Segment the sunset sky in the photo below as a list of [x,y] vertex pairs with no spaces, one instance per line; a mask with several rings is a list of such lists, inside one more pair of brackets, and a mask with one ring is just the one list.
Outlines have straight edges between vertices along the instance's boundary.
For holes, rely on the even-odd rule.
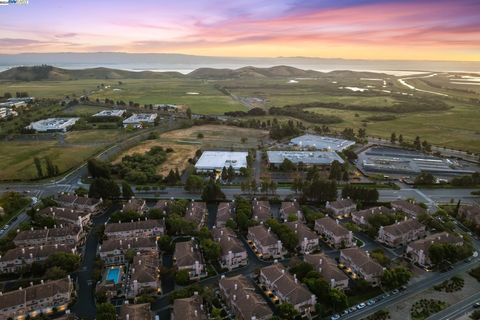
[[28,5],[16,5],[0,6],[0,53],[41,52],[139,52],[180,53],[215,56],[245,56],[260,57],[295,56],[337,58],[459,60],[480,61],[480,0],[474,0],[388,1],[368,0],[235,0],[185,0],[172,1],[156,0],[131,1],[89,0],[74,1],[58,0],[30,0]]

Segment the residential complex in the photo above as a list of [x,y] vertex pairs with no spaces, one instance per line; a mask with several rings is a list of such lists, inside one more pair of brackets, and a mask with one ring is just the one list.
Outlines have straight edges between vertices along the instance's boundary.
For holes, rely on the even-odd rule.
[[192,297],[188,298],[176,299],[173,303],[173,307],[171,315],[171,320],[207,320],[208,318],[207,314],[204,307],[203,300],[196,291]]
[[218,206],[216,218],[216,226],[219,227],[224,227],[229,219],[233,219],[233,214],[235,210],[235,208],[234,203],[230,202],[222,202],[218,204]]
[[326,208],[333,217],[338,218],[346,217],[356,210],[356,203],[350,199],[346,198],[348,199],[342,199],[331,202],[327,201],[325,206]]
[[198,229],[199,229],[205,225],[206,219],[208,215],[208,212],[207,207],[205,202],[195,202],[193,201],[188,204],[184,218],[188,221],[193,222],[197,228]]
[[381,226],[379,230],[377,240],[391,247],[405,246],[410,242],[424,237],[426,234],[426,227],[417,220],[415,218],[410,220],[405,220],[391,225],[385,226]]
[[365,280],[373,286],[378,286],[381,281],[381,277],[384,271],[383,267],[372,259],[366,252],[359,248],[355,247],[351,248],[343,249],[340,252],[340,263],[347,267],[347,271],[352,272],[352,279],[360,278]]
[[279,212],[280,218],[284,220],[285,221],[287,221],[289,217],[295,217],[297,221],[298,220],[303,220],[304,218],[299,203],[296,200],[292,201],[285,201],[281,203],[281,206]]
[[423,267],[430,267],[432,264],[430,258],[429,251],[430,247],[434,244],[450,244],[456,246],[462,246],[464,243],[463,238],[446,232],[440,232],[442,233],[433,234],[426,237],[422,239],[409,243],[407,247],[405,252],[405,256],[411,261]]
[[153,237],[157,238],[165,233],[165,224],[164,220],[153,219],[136,221],[123,223],[108,223],[105,227],[105,235],[110,239],[117,239],[140,238],[146,238]]
[[310,254],[304,256],[304,261],[312,265],[316,271],[318,271],[323,277],[329,283],[331,288],[348,289],[349,282],[349,278],[343,271],[339,269],[336,262],[332,259],[323,253],[317,254]]
[[290,222],[285,223],[295,234],[298,238],[298,244],[297,248],[299,252],[303,254],[307,254],[317,250],[319,250],[319,238],[317,234],[310,229],[307,225],[302,222],[298,221],[294,221]]
[[126,263],[125,254],[130,250],[137,253],[154,253],[158,252],[157,244],[155,238],[132,238],[130,239],[108,239],[104,241],[99,247],[99,253],[100,257],[106,265],[117,265]]
[[273,232],[269,228],[267,229],[263,224],[255,226],[248,228],[248,233],[247,238],[253,249],[258,256],[265,259],[272,258],[276,259],[281,258],[287,253],[281,242]]
[[265,222],[272,217],[271,213],[271,209],[270,205],[268,201],[259,201],[255,199],[254,199],[252,203],[252,218],[256,221],[261,222]]
[[350,247],[354,245],[353,238],[353,233],[341,225],[338,220],[334,220],[328,217],[324,217],[315,221],[315,229],[329,245],[335,248],[346,248]]
[[242,243],[237,237],[235,233],[229,228],[222,227],[220,228],[214,228],[212,232],[214,241],[219,243],[221,249],[220,258],[219,262],[221,267],[230,270],[243,266],[248,265],[248,255],[245,247]]
[[194,240],[183,242],[179,242],[175,243],[175,248],[173,258],[174,264],[178,270],[187,270],[190,279],[199,279],[207,275],[206,270],[206,265],[201,252],[198,245]]

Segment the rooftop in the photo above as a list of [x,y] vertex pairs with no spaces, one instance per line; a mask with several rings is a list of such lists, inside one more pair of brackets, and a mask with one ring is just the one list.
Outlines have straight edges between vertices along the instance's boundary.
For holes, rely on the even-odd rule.
[[123,121],[124,124],[134,124],[144,122],[149,123],[153,123],[157,117],[158,115],[155,113],[144,113],[140,114],[134,114],[128,118]]
[[231,166],[236,170],[247,167],[247,160],[246,160],[248,153],[246,152],[240,152],[218,151],[204,151],[199,159],[195,165],[195,168],[202,170],[209,170],[222,169],[223,167],[228,168]]
[[321,136],[315,135],[307,134],[290,140],[291,144],[307,148],[313,148],[319,150],[341,151],[355,144],[355,142],[353,141],[335,138],[325,136]]
[[332,151],[267,151],[268,159],[269,163],[274,164],[280,164],[286,159],[287,159],[296,164],[301,163],[308,165],[328,165],[336,160],[341,163],[345,162],[336,152]]
[[109,109],[107,110],[103,110],[93,115],[95,117],[121,117],[126,111],[127,110],[113,109]]

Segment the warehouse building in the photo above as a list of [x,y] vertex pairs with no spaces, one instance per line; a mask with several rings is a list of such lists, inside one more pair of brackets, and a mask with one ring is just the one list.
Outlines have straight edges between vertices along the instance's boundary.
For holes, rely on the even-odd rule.
[[155,121],[155,119],[159,116],[155,113],[146,113],[142,114],[134,114],[130,117],[124,120],[123,124],[125,128],[129,126],[131,126],[135,128],[142,128],[147,125],[153,125]]
[[345,150],[356,143],[353,141],[335,138],[324,136],[322,136],[307,134],[302,136],[291,139],[290,144],[297,146],[301,148],[310,148],[318,150],[339,151]]
[[295,164],[301,163],[307,166],[317,165],[322,166],[329,166],[332,162],[336,160],[341,163],[345,162],[336,152],[330,151],[267,151],[268,160],[269,164],[273,166],[278,166],[282,164],[286,158]]
[[27,129],[32,129],[38,132],[65,132],[75,124],[81,118],[75,117],[77,118],[50,118],[34,122],[32,122],[28,127],[27,125]]
[[239,152],[217,151],[204,151],[201,156],[195,165],[195,167],[198,172],[202,172],[221,171],[224,167],[229,169],[230,165],[238,174],[241,168],[247,168],[247,160],[248,152]]
[[122,117],[126,110],[114,109],[110,109],[112,110],[103,110],[93,115],[95,117]]

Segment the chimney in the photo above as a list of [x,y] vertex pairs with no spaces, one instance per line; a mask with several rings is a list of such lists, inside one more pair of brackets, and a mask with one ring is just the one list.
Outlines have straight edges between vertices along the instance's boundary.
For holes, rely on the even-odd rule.
[[194,310],[194,316],[197,317],[198,317],[198,311],[196,310]]
[[237,290],[238,288],[238,286],[236,282],[234,285],[234,290]]
[[249,299],[250,295],[248,293],[246,296],[247,301]]
[[234,293],[233,297],[233,301],[236,301],[236,295]]
[[129,320],[130,319],[130,315],[128,314],[126,314],[126,320]]

